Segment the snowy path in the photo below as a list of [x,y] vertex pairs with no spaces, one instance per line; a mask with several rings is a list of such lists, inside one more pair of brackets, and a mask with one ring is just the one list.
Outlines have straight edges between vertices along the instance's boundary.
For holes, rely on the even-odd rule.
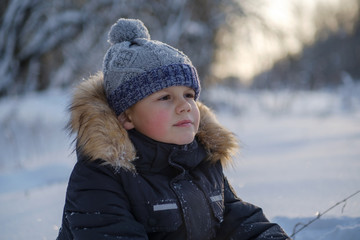
[[[310,118],[272,117],[255,118],[247,117],[241,118],[240,124],[234,125],[234,121],[227,123],[230,129],[234,129],[243,140],[243,152],[239,162],[234,170],[229,171],[230,178],[240,196],[246,200],[256,203],[263,207],[269,217],[279,216],[296,217],[314,216],[317,211],[322,211],[360,189],[360,120],[351,116],[330,116],[326,118],[314,119]],[[340,207],[329,213],[334,216],[345,216],[360,217],[360,195],[350,200],[342,213]]]
[[62,215],[62,207],[64,203],[64,194],[65,196],[66,183],[62,183],[60,184],[48,185],[43,187],[30,189],[26,191],[20,191],[3,194],[0,195],[1,215],[0,219],[1,229],[0,240],[9,240],[32,239],[36,240],[55,239],[57,235],[61,221]]

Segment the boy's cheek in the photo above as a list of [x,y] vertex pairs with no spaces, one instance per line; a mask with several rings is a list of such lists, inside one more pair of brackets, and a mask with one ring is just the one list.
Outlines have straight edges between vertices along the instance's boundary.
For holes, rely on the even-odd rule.
[[196,131],[198,131],[199,126],[200,122],[200,111],[196,105],[195,106],[193,112],[194,119],[196,127]]
[[148,127],[151,132],[161,132],[167,128],[165,127],[169,124],[171,124],[170,121],[168,114],[165,112],[159,111],[161,112],[158,112],[154,113],[152,120]]

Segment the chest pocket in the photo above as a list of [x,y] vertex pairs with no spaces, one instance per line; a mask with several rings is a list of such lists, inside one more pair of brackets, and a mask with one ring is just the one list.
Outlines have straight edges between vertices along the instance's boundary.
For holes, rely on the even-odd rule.
[[182,219],[179,207],[176,202],[176,200],[161,200],[156,202],[147,202],[144,204],[135,204],[134,207],[135,215],[138,221],[143,224],[147,232],[171,232],[175,231],[180,227],[182,223]]

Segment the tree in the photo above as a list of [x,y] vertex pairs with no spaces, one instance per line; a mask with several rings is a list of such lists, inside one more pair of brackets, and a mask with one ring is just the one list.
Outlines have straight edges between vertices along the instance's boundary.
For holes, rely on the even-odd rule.
[[[352,9],[352,15],[348,12],[332,12],[327,9],[325,5],[320,4],[316,20],[317,28],[316,40],[311,44],[305,45],[299,54],[289,54],[281,60],[277,61],[271,69],[260,74],[254,78],[253,87],[272,88],[285,87],[307,89],[316,89],[331,86],[337,86],[341,84],[350,84],[349,81],[360,81],[360,70],[359,66],[360,58],[360,4],[356,5],[358,9]],[[331,17],[333,17],[332,21],[327,20]]]

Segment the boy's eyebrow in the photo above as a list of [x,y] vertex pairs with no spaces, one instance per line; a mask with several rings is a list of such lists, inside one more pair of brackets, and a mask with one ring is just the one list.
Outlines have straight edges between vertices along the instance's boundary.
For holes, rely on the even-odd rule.
[[167,91],[164,89],[157,91],[152,94],[152,95],[156,95],[169,94],[169,91]]
[[163,90],[159,90],[159,91],[153,93],[152,95],[155,95],[167,93],[169,92]]

